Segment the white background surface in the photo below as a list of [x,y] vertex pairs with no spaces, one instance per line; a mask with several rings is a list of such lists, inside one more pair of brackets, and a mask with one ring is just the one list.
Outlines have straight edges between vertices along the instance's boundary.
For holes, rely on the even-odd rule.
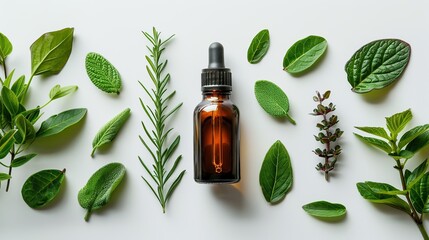
[[[27,165],[14,171],[10,193],[4,193],[4,184],[0,194],[0,239],[7,239],[318,239],[421,239],[418,229],[408,216],[391,208],[372,205],[360,197],[355,185],[359,181],[370,180],[390,183],[400,187],[398,174],[392,167],[394,163],[381,152],[367,147],[353,136],[353,126],[384,126],[384,117],[411,107],[414,115],[411,125],[429,123],[429,115],[426,98],[429,85],[427,79],[429,47],[427,42],[428,6],[426,1],[373,0],[349,1],[339,0],[319,1],[315,0],[291,1],[196,1],[35,1],[1,1],[0,31],[13,42],[14,50],[8,61],[9,69],[16,68],[16,73],[30,75],[30,58],[29,45],[43,33],[68,27],[75,27],[73,51],[68,63],[59,75],[45,79],[36,78],[31,88],[30,106],[45,102],[51,87],[56,84],[79,86],[79,90],[72,96],[55,102],[46,109],[44,118],[71,107],[87,107],[88,113],[84,122],[58,137],[44,139],[30,148],[40,155]],[[242,181],[234,186],[199,185],[193,181],[192,128],[192,111],[200,99],[200,71],[207,66],[207,48],[212,41],[220,41],[225,47],[226,64],[233,72],[233,100],[241,110],[241,131]],[[144,94],[137,81],[151,84],[145,69],[146,40],[140,31],[149,31],[155,25],[165,38],[171,34],[177,34],[165,52],[170,64],[166,70],[172,74],[170,89],[177,89],[175,103],[183,101],[184,105],[175,117],[173,125],[182,138],[178,151],[184,155],[179,169],[186,169],[187,173],[167,207],[167,213],[163,214],[157,201],[140,177],[145,173],[137,158],[138,154],[149,161],[149,156],[137,138],[143,132],[139,122],[146,119],[138,101]],[[413,52],[409,66],[401,79],[386,90],[366,95],[352,94],[344,69],[345,63],[358,48],[371,41],[383,38],[400,38],[411,44]],[[336,103],[341,127],[345,132],[341,144],[344,150],[330,183],[325,182],[322,175],[313,169],[319,160],[310,150],[321,145],[313,140],[318,119],[307,114],[315,107],[312,97],[316,90],[322,91],[332,89],[331,100]],[[271,206],[265,202],[258,183],[259,170],[266,151],[278,138],[283,142],[291,155],[294,172],[294,187],[281,204]],[[85,212],[77,203],[77,194],[92,174],[103,165],[114,161],[122,162],[127,168],[126,178],[110,205],[101,211],[95,212],[87,224],[83,219]],[[67,169],[66,183],[60,198],[46,210],[31,210],[21,198],[20,189],[26,178],[34,172],[48,168]],[[293,77],[282,70],[282,60],[285,52],[294,42],[309,35],[320,35],[328,40],[329,47],[326,55],[317,67],[301,77]],[[260,108],[253,95],[254,82],[260,79],[272,80],[288,94],[291,104],[291,115],[297,122],[297,126],[273,119]],[[120,96],[112,96],[98,90],[86,76],[84,61],[86,54],[92,51],[101,53],[115,65],[122,75],[123,89]],[[110,147],[90,158],[92,138],[102,125],[127,106],[132,110],[131,118]],[[324,200],[343,203],[349,210],[343,222],[323,222],[308,215],[301,209],[302,205],[317,200]],[[271,47],[262,62],[251,66],[246,60],[247,48],[253,36],[263,28],[269,28],[271,36]],[[415,165],[428,155],[428,151],[416,157],[410,165]]]

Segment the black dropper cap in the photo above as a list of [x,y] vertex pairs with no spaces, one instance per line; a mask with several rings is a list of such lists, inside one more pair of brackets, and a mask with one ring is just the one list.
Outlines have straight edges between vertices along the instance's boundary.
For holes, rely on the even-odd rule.
[[230,70],[231,69],[225,68],[224,59],[224,50],[222,45],[217,42],[213,42],[209,47],[209,63],[208,68],[202,70],[201,79],[202,86],[202,90],[219,90],[232,91],[232,78]]

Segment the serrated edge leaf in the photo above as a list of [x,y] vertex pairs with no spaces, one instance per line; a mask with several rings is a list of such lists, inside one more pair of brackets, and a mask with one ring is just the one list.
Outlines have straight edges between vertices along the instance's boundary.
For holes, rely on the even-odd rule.
[[[307,37],[296,42],[289,48],[284,57],[283,62],[283,69],[289,73],[296,74],[305,71],[313,66],[320,58],[325,52],[327,48],[327,41],[323,37],[312,35]],[[296,66],[304,63],[300,60],[304,57],[310,55],[311,57],[311,61],[304,61],[306,67],[301,67],[297,68]],[[298,56],[296,56],[297,52],[296,51],[297,48],[301,50],[304,49],[306,43],[310,42],[308,41],[312,41],[309,49],[307,45],[305,50]],[[316,50],[317,54],[314,53]],[[316,44],[313,43],[316,42]]]
[[127,108],[121,112],[103,126],[97,133],[93,140],[92,145],[93,149],[91,155],[93,157],[96,150],[97,149],[107,143],[113,141],[113,140],[121,129],[129,117],[130,115],[130,108]]
[[418,152],[420,150],[424,147],[428,145],[429,145],[429,132],[424,132],[414,139],[409,143],[407,145],[405,149],[414,153]]
[[355,128],[367,133],[377,136],[381,137],[387,140],[390,140],[390,138],[385,129],[381,127],[367,127],[369,126],[359,127],[355,126]]
[[406,183],[407,189],[411,189],[424,175],[429,166],[428,163],[427,159],[425,159],[421,164],[414,169],[406,179]]
[[429,124],[427,124],[423,125],[417,126],[409,130],[403,134],[399,141],[398,145],[398,149],[401,149],[408,144],[417,137],[423,133],[429,130]]
[[101,90],[108,93],[114,93],[119,94],[122,84],[120,75],[117,69],[105,58],[100,54],[93,52],[91,52],[86,55],[85,65],[88,77],[95,86]]
[[355,136],[359,138],[362,142],[366,143],[382,150],[387,153],[391,153],[392,151],[392,150],[389,144],[386,142],[382,140],[375,138],[369,137],[365,137],[360,135],[356,133],[354,133]]
[[395,114],[389,117],[386,117],[386,125],[389,130],[391,133],[393,139],[397,138],[396,137],[412,119],[412,113],[410,109]]
[[247,58],[248,62],[252,64],[257,63],[261,61],[268,51],[270,44],[270,39],[269,30],[267,29],[263,29],[253,38],[247,52]]

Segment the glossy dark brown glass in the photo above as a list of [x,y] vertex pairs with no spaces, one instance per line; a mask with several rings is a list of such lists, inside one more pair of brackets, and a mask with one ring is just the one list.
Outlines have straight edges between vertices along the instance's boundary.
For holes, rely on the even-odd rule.
[[237,107],[230,101],[230,91],[221,91],[214,90],[203,92],[203,100],[196,108],[194,112],[194,175],[195,181],[203,183],[234,183],[240,180],[240,156],[239,146],[240,142],[239,123],[239,112]]

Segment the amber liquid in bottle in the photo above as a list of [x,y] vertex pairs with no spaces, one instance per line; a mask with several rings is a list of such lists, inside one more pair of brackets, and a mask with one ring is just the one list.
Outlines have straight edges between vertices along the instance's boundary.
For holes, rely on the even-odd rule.
[[230,99],[232,87],[231,80],[231,73],[223,64],[223,47],[218,43],[214,43],[210,46],[209,53],[209,68],[203,70],[202,77],[202,83],[203,99],[201,103],[196,106],[194,113],[194,177],[196,182],[205,183],[234,183],[240,181],[240,155],[239,148],[240,144],[239,119],[239,113],[238,108],[234,105]]

